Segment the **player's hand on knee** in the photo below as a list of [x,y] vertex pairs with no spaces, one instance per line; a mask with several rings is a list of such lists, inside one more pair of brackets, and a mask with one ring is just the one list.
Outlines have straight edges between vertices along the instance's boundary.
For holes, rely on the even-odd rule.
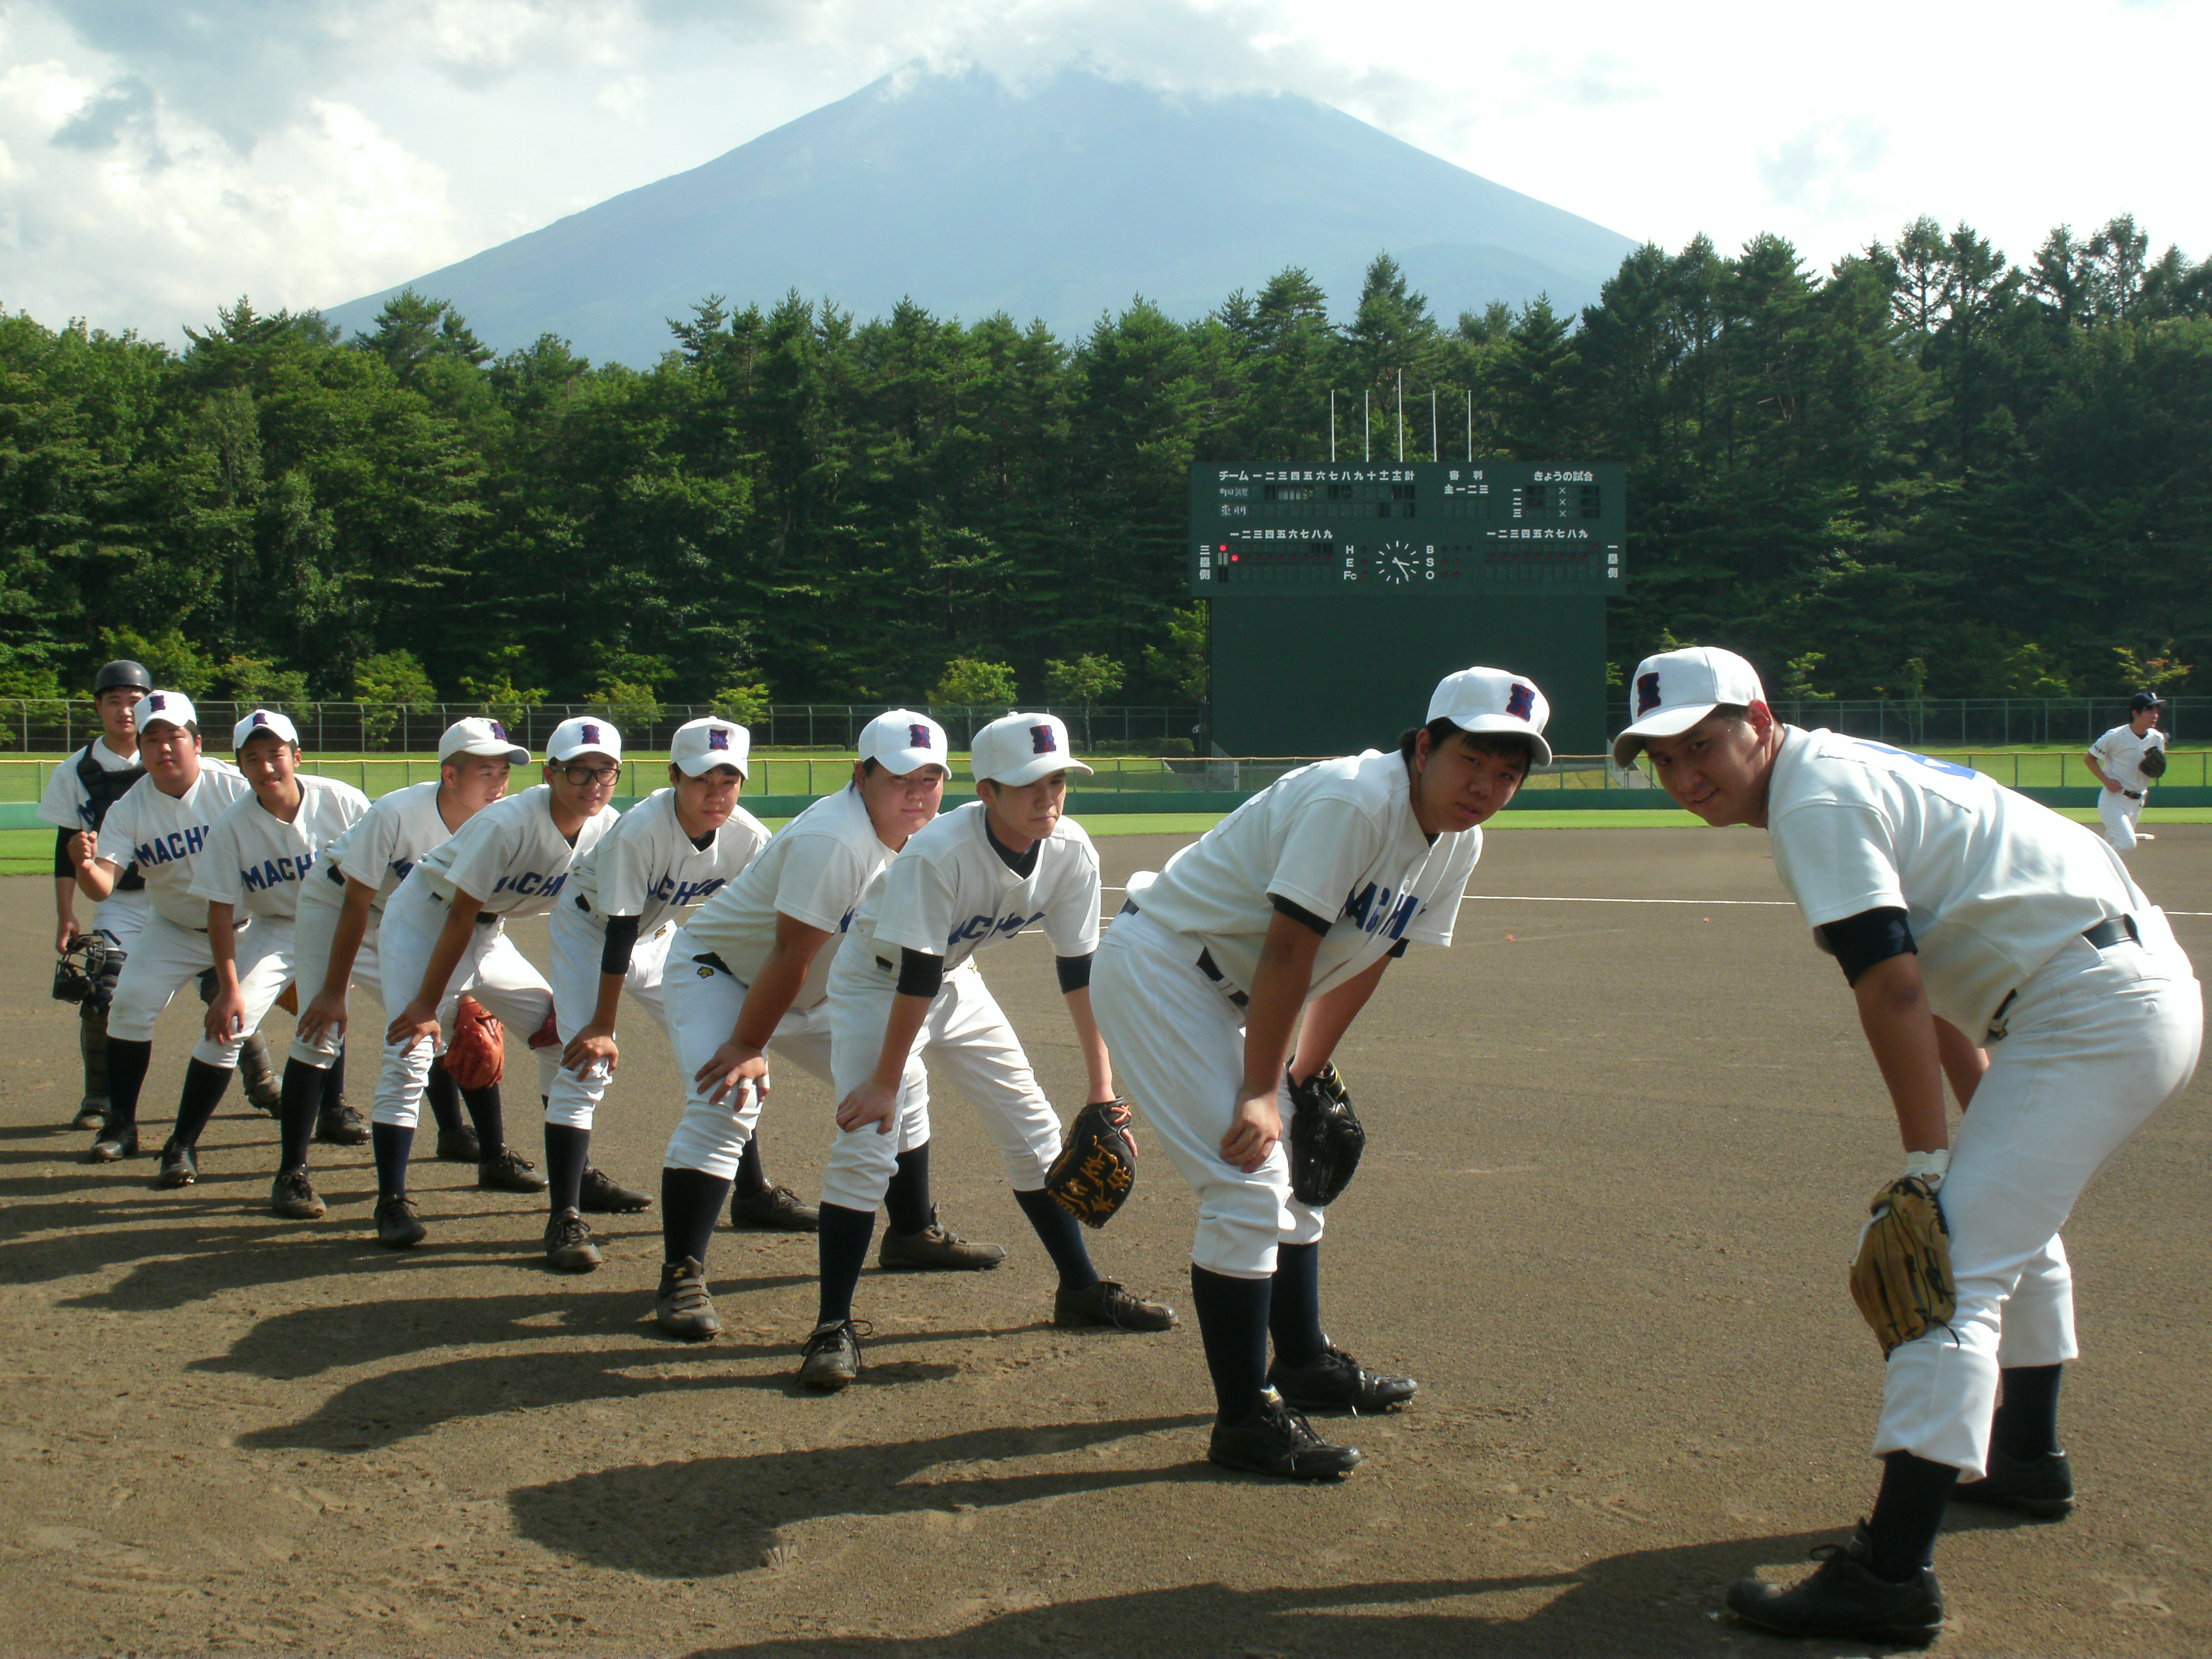
[[878,1133],[889,1133],[896,1122],[899,1092],[898,1085],[885,1085],[872,1080],[850,1092],[840,1104],[836,1121],[841,1130],[854,1131],[874,1122]]
[[244,998],[240,991],[234,989],[220,993],[208,1006],[204,1023],[206,1034],[210,1040],[217,1043],[227,1043],[234,1038],[243,1035]]
[[326,1032],[335,1038],[343,1038],[348,1020],[347,1000],[343,994],[333,995],[326,992],[315,997],[300,1016],[297,1030],[301,1038],[312,1044],[321,1042]]
[[441,1032],[434,1007],[428,1007],[418,1001],[410,1003],[389,1025],[386,1036],[386,1042],[410,1049],[427,1039],[434,1048]]
[[726,1101],[733,1112],[742,1109],[743,1085],[750,1084],[756,1093],[764,1097],[769,1087],[768,1063],[763,1051],[732,1040],[720,1044],[712,1058],[695,1073],[695,1083],[712,1104],[721,1105]]
[[1240,1097],[1229,1130],[1220,1144],[1223,1158],[1246,1173],[1256,1172],[1267,1160],[1281,1139],[1281,1121],[1275,1092],[1272,1091]]
[[586,1026],[566,1045],[560,1061],[563,1067],[580,1073],[588,1071],[594,1063],[604,1062],[610,1073],[618,1062],[618,1049],[612,1029],[599,1026],[596,1022]]

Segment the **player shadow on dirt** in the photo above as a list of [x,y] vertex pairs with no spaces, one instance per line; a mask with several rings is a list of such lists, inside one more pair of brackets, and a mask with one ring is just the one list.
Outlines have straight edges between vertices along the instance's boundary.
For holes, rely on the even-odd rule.
[[[998,1474],[1009,1459],[1060,1458],[1137,1437],[1172,1432],[1177,1446],[1211,1416],[1186,1414],[1032,1426],[994,1426],[914,1441],[814,1446],[617,1468],[513,1491],[508,1504],[522,1535],[560,1555],[659,1580],[718,1577],[763,1566],[781,1528],[806,1521],[846,1516],[890,1516],[997,1508],[1073,1494],[1213,1479],[1218,1473],[1203,1462],[1111,1468],[1085,1457],[1084,1465]],[[1152,1650],[1160,1651],[1162,1631],[1152,1631]]]

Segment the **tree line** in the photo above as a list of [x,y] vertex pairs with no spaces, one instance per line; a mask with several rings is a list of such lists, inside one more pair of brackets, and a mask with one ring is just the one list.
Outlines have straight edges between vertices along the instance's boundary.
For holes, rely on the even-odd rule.
[[1496,302],[1444,322],[1387,253],[1374,259],[1346,322],[1304,270],[1288,269],[1192,322],[1139,300],[1073,342],[1000,314],[965,325],[907,303],[873,320],[793,294],[771,308],[702,300],[650,369],[588,362],[556,337],[495,356],[451,305],[407,291],[349,340],[314,313],[261,315],[243,298],[182,348],[0,312],[0,696],[75,694],[109,655],[137,655],[181,690],[239,697],[381,702],[708,700],[738,713],[771,700],[1195,703],[1205,697],[1205,618],[1183,592],[1187,467],[1193,460],[1327,461],[1332,392],[1342,454],[1364,396],[1378,413],[1376,458],[1395,452],[1397,388],[1407,393],[1409,457],[1428,453],[1430,392],[1438,395],[1447,455],[1625,460],[1630,473],[1629,590],[1609,616],[1615,671],[1677,637],[1723,639],[1755,656],[1788,696],[2069,696],[2179,682],[2212,639],[2212,259],[2194,265],[2122,216],[2086,238],[2060,227],[2026,264],[1927,219],[1820,272],[1771,235],[1724,256],[1707,240],[1636,251],[1579,316]]

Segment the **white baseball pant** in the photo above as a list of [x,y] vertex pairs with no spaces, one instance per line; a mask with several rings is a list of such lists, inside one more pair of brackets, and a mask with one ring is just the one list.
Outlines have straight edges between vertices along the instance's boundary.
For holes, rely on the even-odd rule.
[[[1122,1088],[1142,1111],[1177,1170],[1197,1195],[1200,1206],[1191,1257],[1199,1267],[1247,1280],[1272,1277],[1279,1243],[1315,1243],[1324,1235],[1323,1212],[1300,1203],[1291,1195],[1286,1148],[1279,1143],[1259,1170],[1248,1173],[1223,1159],[1219,1147],[1231,1126],[1244,1073],[1244,1012],[1195,966],[1202,947],[1197,940],[1168,931],[1146,915],[1123,913],[1109,927],[1092,963],[1091,1006]],[[1285,1085],[1278,1102],[1286,1130],[1291,1109]]]
[[152,912],[150,902],[143,888],[130,893],[116,893],[94,906],[91,931],[104,934],[113,947],[127,953],[143,932]]
[[[310,877],[304,888],[294,926],[294,955],[302,1008],[320,993],[326,979],[332,941],[335,938],[342,908],[337,897],[326,902],[315,896],[319,878]],[[379,914],[372,908],[349,975],[350,990],[368,992],[380,1014],[384,1002],[378,943]],[[313,1044],[295,1034],[287,1057],[324,1071],[333,1066],[346,1034],[353,1029],[354,1015],[349,997],[349,1022],[343,1030],[325,1030]],[[361,1028],[378,1047],[389,1015],[369,1015],[378,1020],[374,1026],[364,1023]]]
[[[126,955],[117,983],[108,1018],[107,1035],[123,1041],[150,1042],[159,1018],[176,994],[213,966],[211,948],[205,932],[184,929],[155,913]],[[221,1044],[200,1035],[191,1057],[222,1069],[234,1069],[245,1036],[253,1032],[292,978],[292,925],[283,919],[255,918],[236,933],[236,966],[246,1003],[241,1034]]]
[[[664,1168],[698,1170],[722,1180],[733,1180],[745,1146],[754,1134],[767,1092],[749,1091],[713,1104],[693,1079],[721,1045],[731,1038],[749,988],[727,972],[695,960],[702,951],[679,929],[669,951],[662,988],[671,1034],[687,1091],[684,1110],[664,1155]],[[829,1006],[826,1001],[808,1009],[787,1011],[768,1045],[775,1060],[791,1060],[829,1085],[832,1079]]]
[[1874,1454],[1901,1450],[1958,1468],[1968,1481],[1983,1475],[2001,1368],[2057,1364],[2076,1358],[2070,1270],[2058,1232],[2086,1185],[2148,1118],[2187,1085],[2199,1058],[2204,1019],[2201,989],[2163,915],[2154,908],[2136,914],[2143,945],[2119,944],[2100,952],[2084,939],[2070,943],[2023,984],[2006,1014],[2007,1036],[1990,1045],[1990,1064],[1961,1121],[1938,1197],[1948,1224],[1958,1308],[1953,1320],[1892,1351]]
[[[976,1108],[987,1133],[1002,1154],[1011,1184],[1017,1192],[1041,1190],[1061,1143],[1059,1117],[1036,1084],[1024,1051],[971,959],[947,973],[908,1057],[893,1132],[878,1133],[877,1124],[836,1133],[824,1176],[824,1201],[872,1213],[881,1202],[896,1170],[897,1155],[929,1139],[927,1064],[945,1074]],[[831,1086],[840,1102],[875,1073],[896,991],[896,972],[871,965],[847,972],[842,957],[830,977]]]
[[[506,935],[499,918],[479,921],[449,981],[437,1014],[442,1029],[449,1031],[459,995],[465,991],[501,1022],[523,1033],[536,1033],[552,1011],[552,996],[545,981]],[[380,931],[380,951],[389,1002],[403,1009],[419,990],[430,957],[450,911],[427,884],[410,877],[387,902]],[[407,1047],[386,1042],[383,1053],[371,1121],[411,1128],[418,1122],[422,1099],[435,1051],[428,1042]],[[550,1095],[561,1050],[557,1044],[537,1048],[539,1094]]]
[[[568,901],[556,903],[549,925],[552,949],[551,984],[558,1036],[562,1047],[590,1022],[597,1010],[605,934]],[[561,1048],[551,1050],[557,1060],[545,1113],[547,1122],[589,1130],[612,1073],[605,1061],[597,1061],[580,1073],[556,1064]],[[623,1003],[639,1006],[665,1034],[670,1030],[663,997],[663,964],[677,930],[665,922],[654,934],[636,939],[625,976]]]
[[2124,855],[2135,850],[2139,838],[2136,826],[2144,805],[2142,798],[2130,799],[2120,791],[2100,788],[2097,811],[2106,839],[2115,850]]

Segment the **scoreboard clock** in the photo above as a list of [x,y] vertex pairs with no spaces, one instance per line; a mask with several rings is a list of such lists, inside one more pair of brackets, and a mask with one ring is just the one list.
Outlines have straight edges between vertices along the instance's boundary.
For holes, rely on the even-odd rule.
[[1614,597],[1625,592],[1626,471],[1622,464],[1431,463],[1385,466],[1265,467],[1194,463],[1190,471],[1188,581],[1194,597],[1329,592],[1336,597],[1419,594],[1430,598],[1507,594]]

